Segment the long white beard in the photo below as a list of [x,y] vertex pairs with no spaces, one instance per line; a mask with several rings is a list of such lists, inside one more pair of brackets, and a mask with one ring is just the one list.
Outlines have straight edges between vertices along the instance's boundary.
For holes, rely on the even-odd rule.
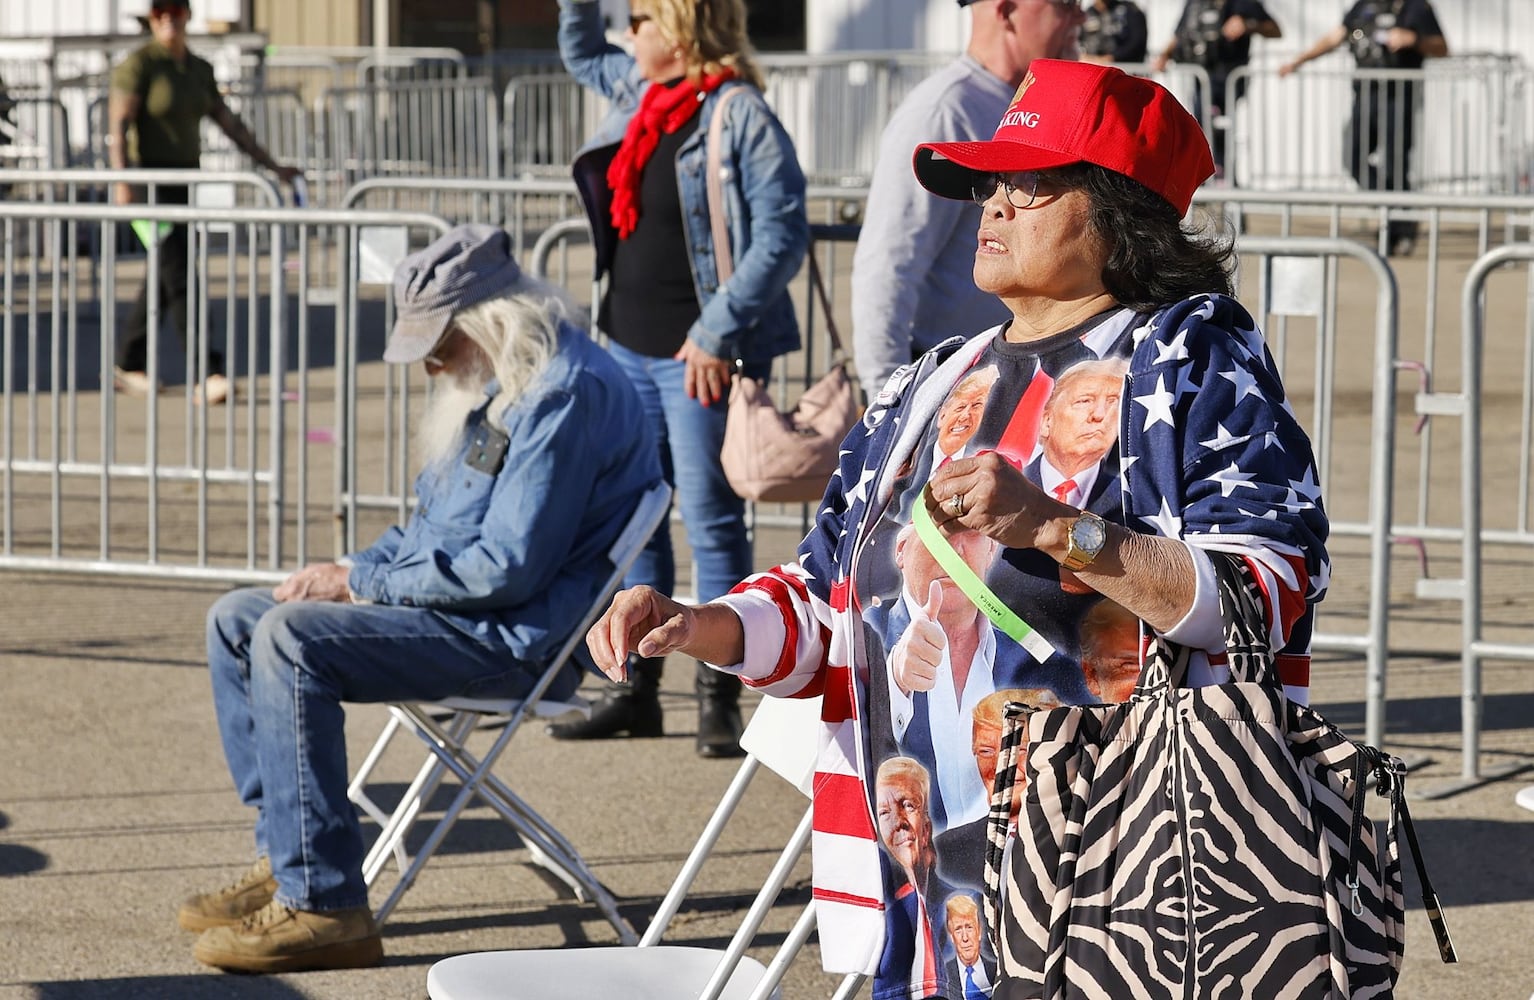
[[461,440],[468,414],[485,402],[484,387],[488,379],[481,373],[476,372],[457,377],[444,375],[433,378],[432,391],[425,410],[420,416],[415,436],[415,455],[419,468],[427,468],[447,461],[452,458]]

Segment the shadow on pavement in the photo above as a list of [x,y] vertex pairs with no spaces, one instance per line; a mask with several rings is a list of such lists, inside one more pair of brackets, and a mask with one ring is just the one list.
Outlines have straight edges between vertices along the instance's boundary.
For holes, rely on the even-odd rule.
[[[13,316],[13,352],[9,359],[0,356],[0,368],[15,392],[26,391],[35,361],[37,385],[45,391],[52,380],[52,368],[54,313],[41,308],[35,316],[36,352],[30,349],[31,316],[20,308]],[[234,303],[232,341],[225,338],[231,309],[225,300],[209,302],[209,327],[212,332],[212,348],[238,359],[232,366],[239,376],[248,376],[249,312],[245,299]],[[73,358],[68,358],[69,344],[62,340],[57,346],[60,356],[75,371],[77,391],[98,391],[102,349],[99,322],[79,316]],[[359,302],[359,364],[381,360],[388,332],[384,327],[384,302],[365,298]],[[310,369],[332,367],[335,363],[334,308],[311,308],[307,362]],[[173,323],[167,320],[162,326],[158,343],[159,379],[167,388],[185,384],[186,354]],[[289,295],[283,306],[287,310],[285,359],[288,372],[298,369],[298,299]],[[270,299],[262,298],[258,323],[256,373],[266,373],[269,359],[267,310]],[[124,336],[125,306],[118,318],[117,336]],[[62,328],[68,318],[61,314],[57,318]]]
[[[1457,697],[1389,698],[1386,708],[1386,731],[1388,738],[1411,734],[1458,733],[1461,727],[1461,699]],[[1534,692],[1483,695],[1481,728],[1485,731],[1526,729],[1534,715]],[[1362,737],[1365,723],[1365,703],[1361,701],[1318,703],[1317,707],[1328,720],[1349,734]]]
[[147,997],[174,997],[180,1000],[195,1000],[199,998],[305,998],[308,994],[279,980],[267,977],[245,977],[211,972],[207,975],[185,976],[137,977],[98,980],[49,982],[30,984],[31,996],[39,1000],[137,1000]]
[[[49,860],[47,855],[32,848],[16,844],[0,844],[0,878],[26,874],[43,870],[48,866]],[[6,813],[0,811],[0,831],[9,826],[9,819]]]
[[[1455,930],[1452,911],[1457,907],[1485,904],[1525,903],[1534,900],[1534,822],[1514,822],[1468,818],[1414,819],[1426,863],[1427,872],[1444,908],[1449,912],[1451,935]],[[1403,856],[1402,861],[1408,910],[1422,910],[1422,899],[1414,861]],[[1516,786],[1508,784],[1507,795],[1511,797]],[[1408,850],[1403,837],[1403,853]]]

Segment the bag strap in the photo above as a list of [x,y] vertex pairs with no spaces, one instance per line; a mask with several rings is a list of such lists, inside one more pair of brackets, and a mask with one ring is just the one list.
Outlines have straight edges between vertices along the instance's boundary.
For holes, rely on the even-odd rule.
[[1212,562],[1218,586],[1222,620],[1225,626],[1225,646],[1233,681],[1275,686],[1280,684],[1275,664],[1259,587],[1250,565],[1245,558],[1228,553],[1206,552]]
[[1001,891],[1000,885],[1006,844],[1010,832],[1012,803],[1018,781],[1017,764],[1031,712],[1028,706],[1018,702],[1007,702],[1003,708],[1003,727],[986,828],[987,838],[985,861],[983,903],[986,928],[991,937],[994,954],[1001,954],[1000,923],[998,914]]
[[[1374,763],[1373,770],[1378,782],[1376,790],[1378,794],[1390,796],[1391,812],[1387,834],[1394,848],[1397,843],[1397,827],[1404,829],[1417,873],[1425,911],[1429,919],[1442,962],[1446,964],[1457,963],[1457,955],[1452,943],[1439,899],[1430,881],[1413,823],[1411,819],[1404,790],[1406,771],[1404,762],[1375,748],[1366,746],[1361,749]],[[1359,785],[1354,801],[1362,802],[1366,772],[1359,775]],[[1350,877],[1356,882],[1356,868]]]
[[1017,642],[1041,664],[1055,652],[1053,645],[1003,602],[966,563],[932,520],[922,496],[913,505],[913,520],[919,537],[935,560],[971,602],[989,618],[994,625]]
[[846,360],[846,352],[837,327],[829,294],[826,287],[818,260],[813,249],[807,254],[812,288],[821,306],[825,319],[828,337],[833,349],[833,364],[844,364]]
[[721,172],[723,157],[721,147],[725,105],[744,90],[745,85],[723,88],[718,95],[714,112],[710,120],[706,144],[706,189],[713,240],[718,284],[723,285],[733,273],[733,261],[726,215]]

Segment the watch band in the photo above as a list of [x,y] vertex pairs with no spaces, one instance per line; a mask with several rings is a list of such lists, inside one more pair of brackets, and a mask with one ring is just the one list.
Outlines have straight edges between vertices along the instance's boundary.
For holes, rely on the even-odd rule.
[[[1101,551],[1106,542],[1106,524],[1101,517],[1083,509],[1072,522],[1067,532],[1068,550],[1061,564],[1065,569],[1075,572],[1082,570],[1091,564]],[[1078,547],[1075,532],[1077,524],[1084,520],[1096,523],[1097,529],[1101,536],[1097,548],[1089,550]]]

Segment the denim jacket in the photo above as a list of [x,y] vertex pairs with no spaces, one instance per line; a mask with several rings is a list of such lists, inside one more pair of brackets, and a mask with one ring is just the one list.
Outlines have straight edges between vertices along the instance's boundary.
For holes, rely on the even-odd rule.
[[580,331],[567,326],[560,331],[559,350],[545,372],[501,416],[509,447],[494,474],[469,462],[471,444],[499,387],[493,382],[486,388],[487,401],[471,413],[454,457],[422,470],[416,481],[417,508],[403,529],[392,525],[372,546],[353,555],[348,585],[358,598],[382,604],[430,608],[486,644],[504,646],[515,658],[532,663],[547,659],[579,623],[612,568],[605,556],[645,490],[662,480],[657,450],[636,393],[610,356]]
[[[805,181],[791,140],[759,91],[747,84],[731,82],[710,94],[701,106],[698,128],[677,153],[676,170],[692,273],[701,313],[687,337],[714,357],[751,362],[767,361],[800,347],[799,327],[787,286],[800,267],[809,243]],[[575,159],[572,171],[592,228],[599,278],[609,268],[617,235],[611,221],[606,170],[647,85],[631,55],[605,40],[599,3],[560,0],[559,47],[565,66],[582,85],[611,100],[611,110]],[[747,90],[727,103],[721,138],[723,190],[734,268],[728,282],[719,283],[706,188],[707,131],[721,93],[737,86]]]

